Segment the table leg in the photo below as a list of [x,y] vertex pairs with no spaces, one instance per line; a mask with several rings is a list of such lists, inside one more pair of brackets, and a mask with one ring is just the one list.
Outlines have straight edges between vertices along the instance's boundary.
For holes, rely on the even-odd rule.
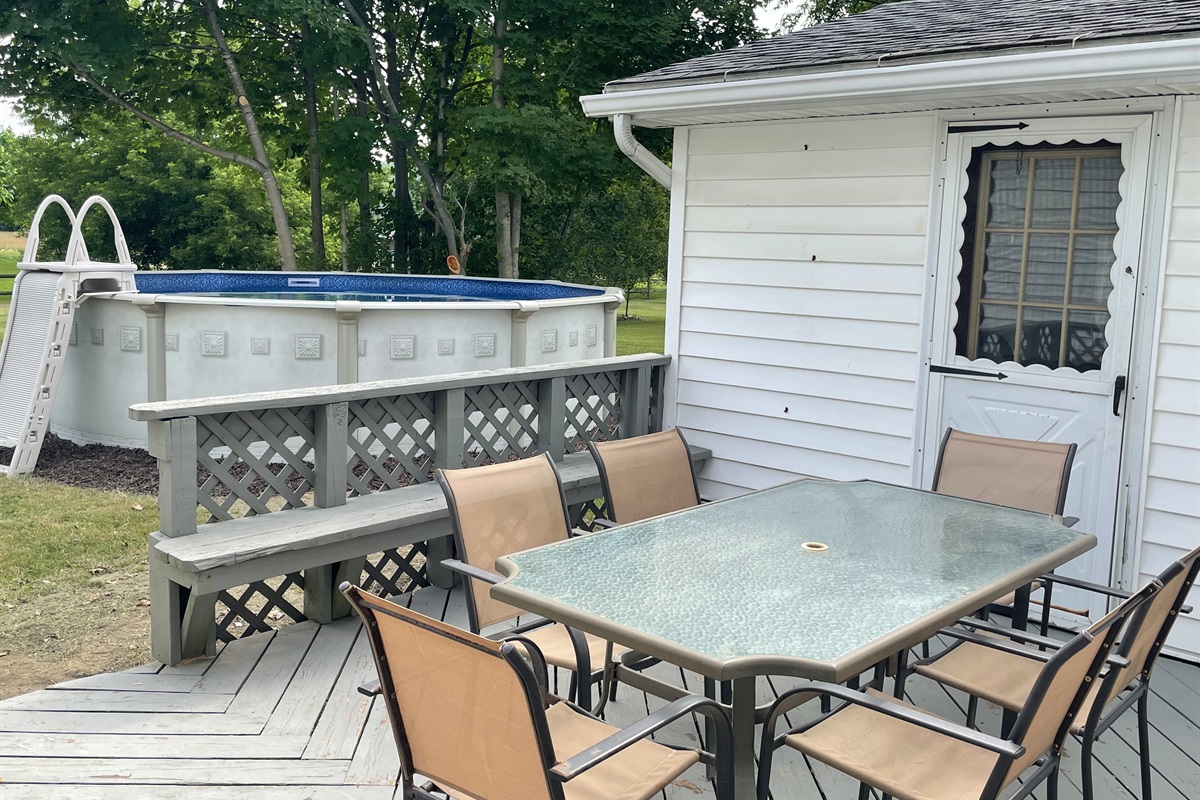
[[[1030,592],[1028,584],[1019,588],[1015,592],[1012,608],[1011,625],[1016,630],[1025,631],[1028,626],[1028,617]],[[1007,709],[1003,712],[1001,730],[1003,736],[1007,736],[1016,720],[1016,712]]]
[[756,680],[754,676],[734,679],[732,683],[732,719],[733,779],[734,797],[740,800],[756,797],[755,734]]

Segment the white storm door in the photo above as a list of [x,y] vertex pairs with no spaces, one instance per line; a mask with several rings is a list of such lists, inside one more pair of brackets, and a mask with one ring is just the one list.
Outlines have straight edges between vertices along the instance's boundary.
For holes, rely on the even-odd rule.
[[[946,171],[926,419],[924,485],[930,485],[941,437],[947,426],[987,435],[1078,444],[1063,515],[1079,517],[1076,529],[1097,535],[1098,547],[1057,570],[1062,574],[1110,586],[1125,531],[1119,515],[1125,381],[1128,371],[1147,178],[1151,117],[1130,117],[1042,120],[1020,129],[982,130],[976,124],[961,133],[949,126]],[[1106,612],[1105,600],[1080,591],[1055,591],[1058,621],[1075,625]]]

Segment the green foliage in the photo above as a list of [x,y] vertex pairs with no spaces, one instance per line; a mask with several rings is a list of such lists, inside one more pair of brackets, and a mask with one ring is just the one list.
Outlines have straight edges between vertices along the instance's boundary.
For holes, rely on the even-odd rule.
[[[435,227],[432,211],[442,197],[461,249],[470,250],[470,274],[496,274],[495,197],[497,190],[522,195],[523,276],[590,277],[615,284],[626,281],[628,253],[662,270],[663,257],[649,242],[665,236],[665,216],[643,206],[664,202],[662,189],[645,181],[617,150],[607,122],[584,119],[577,96],[601,91],[605,82],[756,39],[755,12],[769,0],[610,0],[508,0],[500,109],[492,104],[492,24],[498,0],[355,0],[353,6],[375,35],[366,39],[341,0],[241,0],[217,4],[225,37],[240,69],[298,244],[309,234],[308,190],[313,179],[321,184],[326,253],[298,245],[303,268],[338,266],[344,207],[349,268],[441,272],[447,250],[445,213]],[[14,0],[0,14],[0,36],[12,37],[0,52],[0,91],[22,95],[24,109],[40,120],[34,141],[17,145],[26,177],[14,183],[5,178],[5,142],[0,139],[0,219],[27,226],[33,195],[58,190],[74,202],[95,191],[113,200],[141,263],[259,269],[276,263],[270,215],[254,174],[150,132],[83,79],[89,75],[125,100],[215,150],[254,159],[231,86],[198,0]],[[669,137],[643,131],[642,141],[667,157]],[[378,50],[381,76],[368,58],[368,41]],[[310,150],[320,161],[320,177],[310,179]],[[307,112],[305,85],[312,85],[313,115]],[[14,201],[4,206],[4,186],[11,186]]]
[[803,0],[804,13],[813,24],[828,22],[840,18],[864,12],[884,4],[898,0]]
[[[59,193],[76,209],[91,194],[101,194],[115,207],[134,261],[142,267],[252,269],[270,269],[277,264],[274,233],[257,176],[237,166],[211,158],[127,119],[93,116],[79,121],[89,134],[79,136],[75,126],[41,127],[39,133],[18,138],[14,149],[21,168],[14,176],[13,216],[27,228],[38,203],[49,193]],[[96,209],[85,221],[86,240],[94,258],[114,258],[111,227],[105,214]],[[40,259],[60,258],[69,232],[62,215],[55,210],[43,218]],[[295,182],[283,187],[295,218],[303,221],[304,196]]]

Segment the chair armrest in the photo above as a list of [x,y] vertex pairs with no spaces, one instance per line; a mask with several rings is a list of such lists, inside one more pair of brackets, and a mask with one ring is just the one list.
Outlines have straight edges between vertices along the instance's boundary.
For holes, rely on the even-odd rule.
[[1072,528],[1080,522],[1080,518],[1073,516],[1063,516],[1062,519],[1062,524],[1068,528]]
[[[963,620],[964,625],[1005,636],[1025,643],[1037,645],[1043,649],[1033,650],[989,637],[978,635],[973,632],[950,628],[940,629],[939,634],[1044,662],[1049,660],[1052,651],[1060,649],[1065,642],[973,619]],[[1108,665],[1122,670],[1131,663],[1127,658],[1111,651],[1105,660]],[[936,657],[917,663],[929,663],[936,661]]]
[[1043,582],[1058,584],[1126,600],[1132,593],[1125,591],[1053,573],[1049,573],[1038,578]]
[[359,694],[370,697],[376,696],[382,693],[381,684],[379,680],[374,680],[359,686],[357,690]]
[[[1024,746],[946,720],[924,711],[877,698],[854,689],[834,684],[814,682],[800,686],[782,695],[776,702],[767,721],[767,731],[773,731],[779,716],[801,704],[819,696],[826,696],[845,701],[976,746],[1015,760],[1026,753]],[[798,702],[788,703],[794,697],[800,698]]]
[[[1052,650],[1056,650],[1062,647],[1063,641],[1020,630],[973,618],[968,618],[960,621],[959,625],[967,629],[983,631],[1005,637],[1011,640],[1025,644],[1030,644]],[[938,633],[957,638],[963,638],[959,635],[961,629],[952,627],[943,629]],[[993,641],[985,638],[985,644]]]
[[731,737],[729,720],[723,708],[713,700],[697,696],[688,696],[671,702],[654,713],[617,732],[583,751],[562,761],[551,769],[551,774],[560,781],[568,781],[683,716],[692,713],[704,713],[713,720],[717,736],[716,750],[717,754],[728,753]]
[[501,583],[505,578],[495,573],[485,570],[457,559],[445,559],[441,562],[444,567],[450,570],[471,578],[477,579],[493,585]]
[[616,527],[620,524],[606,518],[597,517],[593,519],[593,525],[603,528],[612,528]]

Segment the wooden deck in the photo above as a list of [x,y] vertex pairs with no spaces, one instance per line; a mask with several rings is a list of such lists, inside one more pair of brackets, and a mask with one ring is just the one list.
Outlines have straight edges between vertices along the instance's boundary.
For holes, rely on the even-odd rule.
[[[247,800],[286,798],[369,800],[399,797],[395,785],[398,763],[382,703],[359,695],[355,688],[375,676],[369,648],[356,619],[328,624],[301,623],[270,634],[258,634],[226,646],[217,657],[174,668],[153,664],[120,673],[96,675],[0,702],[0,797],[87,800],[203,800],[232,797]],[[1200,795],[1200,667],[1162,659],[1154,676],[1151,708],[1156,800],[1187,800]],[[1135,716],[1129,713],[1097,745],[1099,800],[1125,800],[1138,797]],[[775,800],[855,798],[857,785],[837,773],[787,752],[781,755],[772,785]],[[466,623],[460,594],[429,587],[401,598],[413,608],[457,624]],[[910,700],[953,718],[961,701],[918,677],[910,682]],[[623,686],[607,717],[614,724],[626,724],[661,702]],[[692,768],[666,792],[670,800],[713,797],[701,768]],[[1060,795],[1064,800],[1080,798],[1078,760],[1067,757]],[[662,734],[668,741],[695,742],[698,729],[682,721]],[[764,699],[786,687],[777,680],[761,682]],[[994,731],[999,719],[994,712],[983,727]],[[676,668],[658,665],[668,675],[679,678]],[[696,677],[683,676],[693,688],[700,686]]]

